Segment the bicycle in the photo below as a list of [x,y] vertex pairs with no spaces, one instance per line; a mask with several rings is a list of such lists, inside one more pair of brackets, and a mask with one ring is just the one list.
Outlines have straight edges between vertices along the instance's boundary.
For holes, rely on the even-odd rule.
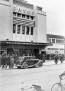
[[40,87],[42,86],[36,85],[31,85],[29,86],[25,86],[21,88],[21,91],[43,91],[45,90]]
[[63,78],[61,77],[65,75],[65,74],[61,74],[60,76],[59,74],[59,79],[60,79],[59,83],[56,83],[52,85],[51,91],[65,91],[65,84],[62,84],[61,80],[62,82]]

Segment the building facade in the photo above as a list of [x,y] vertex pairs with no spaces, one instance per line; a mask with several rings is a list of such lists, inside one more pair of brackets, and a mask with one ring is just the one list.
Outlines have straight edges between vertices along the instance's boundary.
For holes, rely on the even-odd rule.
[[63,54],[64,56],[64,52],[65,48],[64,49],[65,45],[64,40],[64,36],[56,35],[51,34],[47,34],[47,42],[52,44],[50,45],[52,46],[47,46],[46,49],[46,54],[50,55],[48,56],[55,55],[55,54],[62,55]]
[[30,5],[27,1],[21,0],[0,0],[0,47],[1,51],[6,50],[7,52],[8,53],[13,51],[14,49],[14,53],[15,51],[18,55],[22,56],[23,55],[36,55],[42,52],[40,51],[45,48],[47,46],[46,31],[46,14],[43,10],[42,12],[42,8],[37,6],[35,6],[31,4]]

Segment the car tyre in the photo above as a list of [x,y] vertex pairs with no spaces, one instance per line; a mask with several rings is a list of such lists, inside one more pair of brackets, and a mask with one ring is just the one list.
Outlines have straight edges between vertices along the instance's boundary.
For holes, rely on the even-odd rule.
[[37,68],[40,66],[37,64],[34,66]]
[[28,65],[25,61],[23,64],[23,68],[26,69],[28,68]]

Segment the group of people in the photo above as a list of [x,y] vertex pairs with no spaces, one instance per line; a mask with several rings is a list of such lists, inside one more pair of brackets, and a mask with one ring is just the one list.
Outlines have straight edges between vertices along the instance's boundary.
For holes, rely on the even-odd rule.
[[54,58],[56,64],[57,64],[59,59],[62,64],[64,60],[64,55],[63,54],[61,55],[56,54]]
[[2,54],[0,58],[1,59],[0,63],[1,67],[7,69],[7,68],[12,69],[14,67],[15,61],[15,57],[13,53],[12,54],[8,54],[5,52],[3,53]]

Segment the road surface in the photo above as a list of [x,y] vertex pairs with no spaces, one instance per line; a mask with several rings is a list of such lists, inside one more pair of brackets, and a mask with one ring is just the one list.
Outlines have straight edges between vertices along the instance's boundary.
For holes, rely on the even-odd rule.
[[21,91],[22,84],[28,84],[26,83],[31,84],[29,83],[37,84],[41,84],[43,86],[44,90],[45,91],[51,91],[52,84],[57,83],[55,82],[59,82],[59,77],[58,77],[64,70],[65,72],[65,64],[61,64],[55,65],[51,64],[53,65],[43,65],[43,67],[37,68],[23,69],[19,69],[5,70],[0,70],[0,91]]

